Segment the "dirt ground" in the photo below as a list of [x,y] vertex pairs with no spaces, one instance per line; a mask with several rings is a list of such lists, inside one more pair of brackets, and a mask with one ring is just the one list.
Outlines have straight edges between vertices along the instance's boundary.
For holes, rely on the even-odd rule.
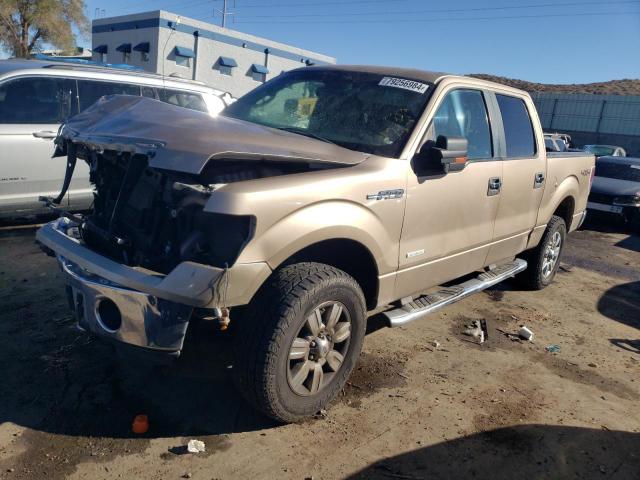
[[[380,328],[379,318],[373,316],[360,363],[346,388],[324,417],[281,427],[253,412],[232,388],[229,337],[207,325],[193,326],[183,357],[172,367],[150,367],[140,359],[119,355],[112,345],[78,332],[67,309],[60,275],[53,259],[42,254],[33,242],[34,229],[5,229],[0,232],[0,401],[0,479],[121,478],[176,479],[282,478],[287,479],[379,478],[384,479],[477,478],[553,478],[640,479],[640,237],[624,230],[622,225],[590,221],[584,229],[571,235],[555,284],[541,292],[520,291],[511,282],[469,298],[433,316],[399,329]],[[490,339],[481,347],[460,333],[472,319],[487,319]],[[535,333],[534,343],[515,342],[499,331],[514,332],[524,323]],[[132,417],[143,413],[149,415],[150,431],[141,437],[131,434]],[[185,444],[192,438],[206,442],[206,453],[187,454]],[[557,354],[546,351],[548,345],[559,345]]]

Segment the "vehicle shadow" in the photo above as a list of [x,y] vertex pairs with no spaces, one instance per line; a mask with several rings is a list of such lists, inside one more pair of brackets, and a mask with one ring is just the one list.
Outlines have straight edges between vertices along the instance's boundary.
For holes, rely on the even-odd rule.
[[640,330],[640,281],[635,281],[614,286],[605,292],[599,299],[597,305],[598,311],[603,315],[611,319]]
[[488,479],[575,478],[585,479],[596,478],[630,479],[636,478],[640,469],[640,434],[627,432],[573,427],[541,425],[519,425],[479,433],[447,441],[379,461],[348,478],[355,479],[442,479],[463,478]]
[[633,353],[640,354],[640,339],[635,340],[619,339],[610,339],[610,342],[614,345],[619,348]]

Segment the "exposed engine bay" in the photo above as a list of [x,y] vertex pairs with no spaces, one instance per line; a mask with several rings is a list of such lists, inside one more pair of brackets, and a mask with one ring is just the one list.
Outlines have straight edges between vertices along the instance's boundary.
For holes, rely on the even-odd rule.
[[99,153],[79,147],[78,158],[87,158],[91,167],[90,179],[95,188],[93,212],[85,217],[79,229],[82,239],[92,249],[129,266],[140,266],[162,273],[169,273],[179,262],[192,261],[224,268],[234,263],[243,247],[252,236],[256,220],[253,216],[239,216],[205,212],[203,208],[212,193],[226,184],[306,171],[312,168],[306,163],[244,162],[217,160],[208,164],[199,176],[163,171],[149,167],[146,155],[106,151]]
[[166,274],[181,262],[192,261],[222,268],[231,267],[255,230],[255,218],[251,215],[235,215],[205,212],[204,206],[214,192],[230,183],[355,165],[363,161],[367,155],[298,135],[229,118],[211,116],[142,97],[117,95],[102,98],[91,107],[70,119],[62,128],[55,142],[57,147],[54,156],[67,156],[67,170],[62,191],[56,199],[43,199],[54,205],[60,203],[70,183],[77,160],[84,160],[90,165],[90,181],[95,188],[93,211],[79,222],[79,233],[83,241],[93,250],[129,266],[138,266]]

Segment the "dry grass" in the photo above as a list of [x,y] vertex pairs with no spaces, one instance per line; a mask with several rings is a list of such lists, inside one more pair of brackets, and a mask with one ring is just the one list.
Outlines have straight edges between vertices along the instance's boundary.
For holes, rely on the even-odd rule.
[[554,93],[585,94],[622,95],[640,95],[640,79],[626,79],[584,84],[545,84],[537,83],[497,76],[484,74],[470,74],[469,76],[491,81],[521,89],[531,93],[537,92]]

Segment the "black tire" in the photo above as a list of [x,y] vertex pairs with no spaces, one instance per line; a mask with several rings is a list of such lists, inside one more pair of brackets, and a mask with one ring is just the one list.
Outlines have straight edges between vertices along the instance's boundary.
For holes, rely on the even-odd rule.
[[636,208],[627,208],[624,215],[626,223],[630,229],[633,233],[640,233],[640,209]]
[[[549,222],[542,238],[537,247],[524,253],[521,257],[526,260],[528,264],[527,269],[517,276],[518,281],[527,288],[534,290],[540,290],[551,284],[559,267],[566,238],[566,225],[564,219],[554,215]],[[549,251],[548,249],[558,237],[559,234],[560,241],[559,250],[556,255],[552,268],[549,268],[548,259]]]
[[[289,265],[277,270],[259,291],[249,305],[237,329],[234,368],[234,377],[237,388],[252,405],[270,417],[282,422],[295,422],[310,416],[324,408],[338,395],[356,364],[362,345],[366,328],[366,307],[362,290],[353,278],[339,269],[323,264],[307,262]],[[306,358],[294,359],[294,342],[304,342],[303,333],[310,332],[308,318],[322,318],[320,337],[306,337],[312,347],[316,344],[310,338],[318,340],[328,338],[332,349],[321,358],[322,353],[318,345],[314,351],[306,346]],[[324,327],[329,328],[334,305],[341,319],[347,319],[350,323],[350,334],[339,344],[338,331],[323,337]],[[334,350],[345,347],[337,370],[317,374],[321,380],[316,384],[316,365],[324,359],[325,363],[320,369],[330,366],[328,353],[336,357]],[[300,361],[306,365],[310,360],[313,364],[313,370],[309,370],[311,381],[308,395],[293,390],[306,391],[306,386],[293,381],[302,377]],[[345,330],[343,321],[334,320],[335,327],[341,326]],[[314,388],[321,388],[312,394]],[[310,317],[312,313],[320,316]],[[320,382],[326,382],[320,387]]]

